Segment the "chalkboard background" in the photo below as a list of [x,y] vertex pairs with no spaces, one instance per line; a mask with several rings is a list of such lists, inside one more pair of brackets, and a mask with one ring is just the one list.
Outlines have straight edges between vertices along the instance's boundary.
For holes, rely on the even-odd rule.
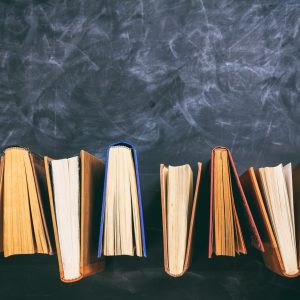
[[249,166],[267,166],[290,161],[297,164],[300,160],[300,1],[218,1],[214,0],[100,1],[0,1],[0,142],[2,147],[13,144],[26,145],[39,154],[60,158],[78,154],[82,148],[102,158],[109,143],[123,139],[135,144],[139,153],[142,188],[146,227],[148,259],[121,257],[109,259],[105,272],[69,285],[60,282],[56,257],[40,256],[18,256],[0,260],[0,299],[18,298],[27,299],[114,299],[121,298],[142,299],[282,299],[300,299],[300,280],[281,278],[266,269],[258,252],[250,249],[249,254],[244,257],[207,260],[206,208],[207,198],[207,169],[202,180],[194,241],[194,258],[190,270],[183,278],[173,279],[164,274],[163,269],[159,174],[159,163],[176,164],[190,163],[196,171],[196,161],[208,162],[211,150],[215,145],[225,145],[230,148],[240,174]]

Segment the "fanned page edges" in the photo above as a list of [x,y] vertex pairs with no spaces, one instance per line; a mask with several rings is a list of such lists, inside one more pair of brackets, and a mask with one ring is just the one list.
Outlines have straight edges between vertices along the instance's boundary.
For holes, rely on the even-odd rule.
[[146,251],[146,247],[144,227],[144,223],[142,203],[140,183],[140,176],[139,172],[137,152],[135,146],[129,143],[121,141],[122,142],[117,142],[109,145],[106,154],[104,184],[101,215],[100,224],[99,244],[98,247],[98,257],[104,256],[103,251],[104,226],[105,214],[106,203],[107,179],[108,169],[109,155],[109,151],[111,147],[118,146],[123,146],[127,147],[131,149],[134,162],[136,181],[138,197],[140,224],[141,231],[142,247],[142,256],[145,257],[147,256]]
[[[281,256],[273,230],[264,202],[259,182],[257,176],[257,171],[252,167],[245,172],[241,176],[241,181],[243,185],[246,195],[249,200],[250,205],[254,213],[254,216],[257,222],[260,233],[261,231],[262,240],[265,250],[262,254],[266,267],[275,273],[281,276],[289,278],[294,278],[300,276],[299,249],[298,250],[298,266],[299,270],[296,274],[290,275],[286,273]],[[294,172],[300,174],[300,168],[293,171],[294,190],[295,204],[297,208],[297,197],[299,197],[297,193],[297,185],[295,181]],[[295,210],[295,217],[297,214],[297,210]],[[299,239],[298,241],[298,247],[299,245]]]
[[[93,201],[99,201],[99,205],[100,207],[101,197],[97,200],[96,198],[92,197],[88,185],[95,185],[92,190],[99,190],[100,194],[103,187],[103,177],[104,162],[98,159],[82,149],[80,152],[80,208],[81,206],[80,213],[81,216],[80,221],[80,276],[72,279],[65,279],[61,254],[56,217],[53,190],[52,178],[50,164],[51,158],[45,156],[44,159],[50,204],[54,233],[59,268],[60,278],[62,282],[69,283],[74,282],[97,272],[101,272],[105,267],[105,263],[104,258],[100,259],[97,259],[98,234],[97,235],[96,242],[94,246],[95,250],[88,248],[92,246],[86,244],[90,242],[90,237],[86,236],[91,234],[90,230],[96,230],[100,227],[94,228],[89,228],[87,232],[83,232],[84,223],[86,219],[86,226],[93,225],[89,218],[92,216],[86,216],[86,214],[92,213],[89,207]],[[94,178],[93,182],[89,182],[92,180],[88,176],[92,174],[95,177],[95,169],[91,168],[92,161],[97,164],[97,172],[101,169],[99,176],[102,178],[100,183]],[[94,252],[92,259],[89,249]],[[89,252],[85,256],[84,252]]]
[[241,184],[239,178],[231,153],[228,149],[227,149],[232,169],[234,173],[234,177],[238,186],[238,187],[243,205],[245,209],[245,215],[246,213],[249,228],[249,232],[251,236],[251,240],[252,244],[254,247],[262,252],[264,252],[264,247],[259,233],[254,220],[250,209],[245,195]]
[[[208,254],[208,258],[212,258],[214,250],[214,243],[213,214],[213,210],[214,172],[214,157],[215,151],[219,149],[223,149],[227,151],[229,160],[230,171],[233,176],[231,177],[232,181],[232,186],[236,183],[239,193],[239,197],[234,197],[235,204],[237,200],[236,198],[241,198],[237,201],[241,201],[244,209],[244,215],[246,216],[248,227],[248,232],[250,233],[252,245],[256,248],[263,252],[264,250],[264,246],[263,244],[255,223],[250,209],[241,184],[239,178],[232,156],[228,148],[220,146],[213,148],[211,153],[210,170],[210,202],[209,231]],[[237,204],[234,205],[237,206]]]
[[173,277],[179,277],[185,274],[190,266],[192,255],[192,249],[193,235],[195,219],[196,210],[198,199],[198,194],[200,182],[202,166],[202,163],[198,162],[198,169],[195,187],[193,196],[193,200],[191,212],[190,223],[188,233],[186,252],[185,256],[183,272],[179,274],[174,274],[169,271],[168,259],[167,230],[167,222],[166,211],[167,213],[166,203],[167,193],[166,180],[164,172],[165,165],[163,164],[160,165],[160,178],[161,198],[162,216],[163,238],[164,263],[164,269],[167,274]]
[[42,217],[48,242],[49,243],[48,248],[49,246],[49,254],[52,255],[55,253],[55,249],[53,247],[54,240],[53,235],[54,237],[52,222],[49,202],[49,198],[47,190],[47,185],[46,172],[44,166],[43,159],[38,155],[30,151],[30,158],[33,168],[34,172],[33,172],[35,180],[36,188],[38,194],[38,198],[39,202],[42,212]]
[[[3,151],[1,159],[0,197],[0,229],[3,233],[4,227],[4,188],[5,182],[4,178],[5,166],[5,158],[7,154],[7,151],[19,151],[10,153],[14,158],[17,154],[20,159],[22,156],[22,168],[18,165],[14,165],[15,169],[19,170],[24,168],[24,177],[22,177],[23,182],[22,183],[24,189],[24,179],[26,182],[26,187],[28,194],[29,207],[35,246],[33,252],[21,253],[11,253],[5,256],[17,254],[32,254],[36,253],[52,255],[54,254],[53,243],[53,236],[51,219],[50,215],[46,179],[44,166],[42,157],[32,151],[26,147],[15,145],[6,147]],[[0,252],[4,251],[4,235],[1,235],[0,240]],[[11,194],[10,189],[6,193]],[[35,214],[35,218],[31,215]],[[39,240],[37,241],[37,236]]]

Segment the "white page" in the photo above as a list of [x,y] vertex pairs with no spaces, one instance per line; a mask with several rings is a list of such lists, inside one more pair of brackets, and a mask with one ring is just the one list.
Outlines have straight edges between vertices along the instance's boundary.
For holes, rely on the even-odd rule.
[[54,194],[55,211],[57,224],[59,242],[62,262],[64,275],[64,279],[69,280],[77,278],[80,276],[80,189],[79,166],[79,157],[73,157],[68,159],[54,160],[51,161],[52,171],[52,178]]
[[193,197],[193,178],[192,171],[189,165],[184,165],[175,167],[169,166],[168,170],[167,187],[167,214],[166,212],[167,220],[167,244],[169,271],[171,274],[180,275],[183,271],[186,254],[186,250],[190,217],[191,204]]
[[[133,234],[135,227],[133,229],[133,222],[132,193],[129,170],[129,166],[128,165],[132,159],[131,149],[124,146],[112,146],[109,151],[109,156],[107,176],[106,189],[105,223],[104,224],[104,255],[134,255],[134,245],[135,239],[141,239],[141,232],[138,237],[134,238]],[[136,183],[136,177],[134,177],[135,185]],[[137,194],[137,187],[134,188]],[[139,210],[134,211],[139,214]],[[140,221],[138,225],[140,226]]]

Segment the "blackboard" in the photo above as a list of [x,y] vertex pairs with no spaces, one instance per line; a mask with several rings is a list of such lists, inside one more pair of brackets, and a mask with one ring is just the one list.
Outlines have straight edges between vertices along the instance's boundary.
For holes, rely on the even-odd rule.
[[[275,275],[265,268],[260,254],[252,249],[247,256],[209,261],[206,257],[207,233],[205,229],[205,210],[200,207],[197,215],[193,263],[187,275],[179,279],[169,278],[163,271],[162,240],[159,177],[159,163],[174,164],[190,163],[196,171],[196,162],[201,161],[207,166],[211,150],[216,145],[229,146],[240,174],[250,166],[270,166],[291,161],[295,166],[300,160],[300,1],[229,0],[221,1],[211,0],[91,1],[7,1],[0,2],[0,137],[1,149],[12,144],[24,145],[43,155],[60,158],[78,154],[80,149],[85,149],[103,159],[107,145],[123,139],[136,145],[139,155],[148,251],[148,259],[122,257],[108,260],[106,271],[70,285],[60,283],[56,257],[40,256],[24,256],[5,259],[0,258],[0,297],[4,299],[16,298],[29,299],[125,299],[187,299],[300,299],[299,279],[288,280]],[[199,203],[204,205],[207,200],[207,167],[201,185]]]

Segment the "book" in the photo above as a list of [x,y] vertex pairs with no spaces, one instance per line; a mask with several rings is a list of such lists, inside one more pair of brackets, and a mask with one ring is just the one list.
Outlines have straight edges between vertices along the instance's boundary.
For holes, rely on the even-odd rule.
[[98,256],[113,256],[124,255],[146,257],[146,251],[142,205],[137,155],[136,151],[133,145],[125,142],[119,142],[109,146],[106,155],[106,166],[100,229]]
[[[262,242],[244,193],[229,149],[222,147],[217,147],[212,150],[210,170],[211,174],[210,191],[210,213],[209,236],[209,242],[208,257],[211,258],[213,253],[217,256],[229,256],[233,257],[237,254],[246,254],[247,252],[243,227],[247,227],[250,234],[253,245],[260,250],[265,251]],[[245,218],[248,226],[241,225],[241,217]]]
[[300,180],[300,167],[293,170],[291,164],[284,165],[280,164],[274,167],[267,167],[255,169],[251,167],[241,176],[241,180],[260,231],[265,249],[263,256],[264,261],[267,267],[272,271],[282,276],[289,277],[295,277],[300,275],[299,229],[299,222],[297,218],[299,214],[299,207],[298,200],[300,197],[300,190],[299,186]]
[[167,166],[163,164],[160,165],[160,175],[161,197],[163,234],[164,256],[164,268],[166,273],[174,277],[182,276],[188,269],[190,265],[193,234],[198,195],[202,164],[198,162],[198,172],[194,191],[193,186],[193,173],[191,168],[188,164],[180,166]]
[[46,182],[45,171],[42,158],[28,149],[18,146],[13,146],[5,149],[1,158],[0,176],[0,252],[4,252],[4,257],[20,254],[32,254],[36,253],[45,254],[53,254],[54,251],[51,242],[52,236],[52,229],[48,197],[46,189]]
[[0,251],[4,253],[4,257],[20,254],[32,254],[36,253],[45,254],[53,254],[54,251],[51,243],[52,233],[51,220],[49,216],[49,205],[48,196],[46,190],[46,183],[45,170],[43,164],[43,159],[28,149],[18,146],[12,146],[5,149],[1,158],[0,193]]
[[54,160],[46,156],[44,158],[50,203],[54,232],[59,267],[60,277],[63,282],[74,282],[100,271],[104,270],[105,264],[104,259],[99,259],[97,255],[98,241],[99,217],[101,213],[101,198],[103,190],[104,168],[104,162],[82,149],[79,156],[63,159]]

